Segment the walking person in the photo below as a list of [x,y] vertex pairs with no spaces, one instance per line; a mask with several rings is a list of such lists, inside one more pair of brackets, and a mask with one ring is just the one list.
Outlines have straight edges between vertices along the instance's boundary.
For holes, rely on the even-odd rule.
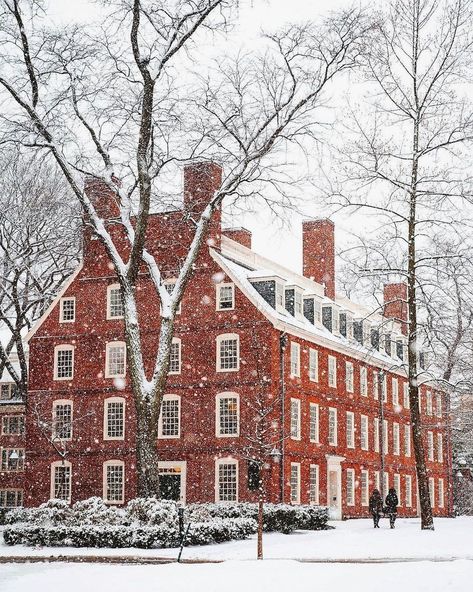
[[383,508],[382,499],[380,493],[378,489],[374,489],[369,499],[369,509],[372,515],[374,524],[374,528],[379,528],[379,522]]
[[386,510],[385,508],[385,513],[387,513],[389,517],[390,523],[390,528],[393,529],[395,528],[395,522],[397,515],[398,497],[395,488],[390,488],[385,500]]

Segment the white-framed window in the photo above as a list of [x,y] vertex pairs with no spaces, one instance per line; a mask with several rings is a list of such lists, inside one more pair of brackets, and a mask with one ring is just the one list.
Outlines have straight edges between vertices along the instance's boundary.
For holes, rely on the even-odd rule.
[[346,391],[352,393],[354,392],[354,372],[353,363],[349,362],[346,362]]
[[433,409],[432,392],[430,391],[426,391],[426,414],[430,416],[434,415],[433,414]]
[[16,385],[16,383],[2,383],[0,386],[0,400],[9,400],[17,398],[18,393],[18,389]]
[[233,283],[221,283],[216,286],[216,297],[217,309],[218,311],[233,310],[235,307],[235,292]]
[[50,495],[52,499],[59,499],[67,501],[69,504],[71,500],[72,464],[67,461],[56,461],[51,464],[51,491]]
[[368,416],[364,415],[361,415],[360,420],[360,445],[362,450],[369,450],[369,441],[368,420]]
[[291,439],[297,440],[301,440],[301,402],[299,399],[291,398],[291,402],[290,413],[291,411],[290,420],[291,422],[290,427],[290,431]]
[[361,365],[360,370],[360,392],[361,396],[363,396],[367,397],[368,395],[368,387],[367,372],[367,368]]
[[393,486],[398,496],[399,506],[403,505],[402,504],[402,496],[400,480],[400,475],[398,474],[394,474],[393,479]]
[[290,499],[292,504],[300,504],[300,488],[301,482],[300,467],[300,463],[291,463],[290,484]]
[[337,408],[329,408],[329,416],[328,435],[329,445],[333,446],[337,446],[338,435],[337,414]]
[[1,465],[0,470],[6,472],[20,472],[24,470],[25,449],[21,448],[1,448]]
[[231,372],[239,370],[240,360],[240,354],[239,335],[235,334],[222,334],[217,337],[217,372]]
[[441,433],[439,433],[441,432],[437,433],[437,462],[442,463],[443,463],[443,437]]
[[107,287],[107,320],[120,319],[124,318],[124,310],[121,292],[119,284],[112,284]]
[[295,289],[294,294],[294,308],[295,316],[300,318],[303,317],[303,298],[302,294],[299,290]]
[[444,480],[443,478],[439,478],[438,483],[438,507],[443,509],[444,505]]
[[408,382],[404,382],[403,385],[403,403],[405,408],[408,409],[410,408],[409,387],[409,386]]
[[404,454],[407,458],[411,456],[411,428],[410,424],[406,424],[405,426],[404,424]]
[[74,372],[74,346],[69,344],[64,344],[54,347],[54,380],[69,380],[73,378]]
[[181,411],[180,407],[181,403],[180,396],[173,394],[168,394],[163,396],[159,421],[158,424],[158,437],[161,439],[171,439],[180,437],[180,417]]
[[374,477],[375,489],[379,489],[377,490],[380,491],[380,473],[379,471],[375,471],[374,473]]
[[436,413],[437,417],[442,417],[443,412],[442,407],[442,397],[441,393],[437,393],[436,396]]
[[382,401],[385,403],[387,403],[388,399],[387,394],[387,377],[386,373],[383,373],[382,377],[382,383],[381,387],[382,393]]
[[309,503],[315,505],[319,505],[319,465],[311,464],[309,474]]
[[60,299],[60,318],[59,323],[71,323],[75,321],[75,308],[76,301],[75,297],[64,297]]
[[354,469],[346,469],[346,504],[349,506],[355,506],[355,473]]
[[125,399],[121,397],[110,397],[104,400],[104,440],[124,440],[125,432]]
[[2,417],[2,435],[17,436],[24,435],[25,431],[25,417],[22,415],[7,415]]
[[388,472],[384,472],[383,475],[383,492],[384,496],[386,496],[389,490],[389,474]]
[[125,465],[123,461],[117,460],[110,460],[103,463],[103,498],[106,503],[111,504],[120,504],[124,503],[125,469]]
[[0,509],[9,509],[23,506],[23,489],[0,489]]
[[309,403],[309,436],[310,442],[319,443],[319,405],[314,403]]
[[379,398],[379,375],[377,371],[373,371],[373,398],[376,400],[380,399]]
[[346,444],[347,448],[355,448],[355,432],[354,417],[354,413],[347,411],[346,414]]
[[399,456],[400,454],[400,427],[398,423],[397,422],[393,422],[393,454]]
[[336,357],[329,355],[328,358],[328,386],[334,388],[336,388],[337,384],[337,361]]
[[[164,281],[164,286],[167,292],[171,295],[174,289],[176,283],[176,279],[168,279]],[[176,314],[181,314],[182,306],[181,308],[182,300],[181,303],[180,301],[176,310]]]
[[106,346],[105,378],[122,378],[126,376],[126,344],[123,342],[117,341],[107,342]]
[[429,462],[430,461],[434,461],[434,435],[432,431],[428,431],[427,434],[428,457]]
[[369,470],[361,470],[361,502],[362,506],[369,506]]
[[290,373],[291,377],[300,377],[300,345],[295,342],[291,342],[290,353]]
[[374,424],[374,450],[375,452],[379,452],[380,448],[380,422],[379,418],[374,418],[373,422]]
[[309,380],[314,382],[318,382],[318,351],[310,347],[309,352]]
[[172,339],[169,361],[169,374],[173,374],[173,375],[181,373],[181,350],[182,344],[180,339],[176,337]]
[[436,504],[435,503],[435,481],[433,477],[429,477],[429,492],[431,504],[431,507],[434,508]]
[[53,437],[66,441],[72,439],[73,423],[73,404],[72,400],[56,400],[53,403],[52,415],[53,413]]
[[398,379],[393,377],[392,380],[392,403],[395,407],[399,406],[399,388]]
[[408,507],[412,507],[412,476],[406,474],[405,479],[405,506]]
[[216,396],[216,437],[235,437],[239,435],[239,415],[240,411],[239,406],[239,397],[238,393],[228,392],[220,393]]
[[216,460],[216,502],[224,502],[229,501],[234,502],[238,501],[238,461],[231,458],[224,458]]
[[384,419],[383,422],[383,450],[384,454],[388,454],[389,450],[389,431],[388,420]]

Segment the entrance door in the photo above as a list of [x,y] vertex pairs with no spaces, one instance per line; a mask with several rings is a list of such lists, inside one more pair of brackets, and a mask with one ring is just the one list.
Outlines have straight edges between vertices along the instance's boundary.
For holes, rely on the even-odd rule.
[[161,499],[177,501],[185,503],[186,475],[186,461],[158,461],[159,473],[159,486]]
[[330,517],[333,519],[339,519],[341,512],[340,499],[339,492],[340,488],[339,477],[339,471],[336,469],[329,469],[328,474],[328,489],[329,503]]

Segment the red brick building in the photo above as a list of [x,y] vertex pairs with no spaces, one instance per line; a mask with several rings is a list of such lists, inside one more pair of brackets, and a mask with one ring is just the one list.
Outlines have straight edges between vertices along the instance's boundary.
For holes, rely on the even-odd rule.
[[[401,515],[411,516],[417,513],[416,483],[405,375],[405,308],[397,300],[403,296],[403,284],[386,287],[385,317],[335,295],[334,228],[328,219],[303,222],[303,276],[251,251],[251,233],[244,229],[221,230],[220,213],[216,212],[177,317],[169,378],[163,407],[157,449],[161,465],[162,495],[186,501],[255,500],[255,463],[250,460],[255,438],[255,419],[259,406],[269,410],[264,472],[269,501],[331,505],[334,517],[367,515],[369,493],[376,485],[398,489]],[[121,300],[115,276],[101,243],[85,227],[83,262],[29,337],[30,364],[24,504],[34,506],[54,496],[74,501],[94,495],[102,496],[110,503],[124,503],[136,495],[134,405],[127,376]],[[220,182],[221,170],[209,162],[184,169],[184,209],[151,215],[146,247],[156,256],[171,286],[193,236],[191,214],[200,211]],[[451,512],[449,446],[444,426],[447,402],[434,385],[422,387],[421,407],[434,513],[441,516]],[[144,353],[151,372],[159,328],[159,301],[144,269],[140,277],[140,312]],[[104,217],[114,211],[113,199],[97,183],[88,186]],[[120,242],[120,227],[109,223],[109,229]]]

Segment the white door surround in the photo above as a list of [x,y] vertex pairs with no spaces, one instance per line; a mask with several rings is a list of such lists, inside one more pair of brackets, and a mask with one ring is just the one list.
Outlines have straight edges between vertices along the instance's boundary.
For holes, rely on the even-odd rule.
[[327,465],[327,506],[329,509],[329,518],[333,520],[340,520],[342,517],[342,473],[341,464],[345,459],[345,457],[336,455],[326,455]]

